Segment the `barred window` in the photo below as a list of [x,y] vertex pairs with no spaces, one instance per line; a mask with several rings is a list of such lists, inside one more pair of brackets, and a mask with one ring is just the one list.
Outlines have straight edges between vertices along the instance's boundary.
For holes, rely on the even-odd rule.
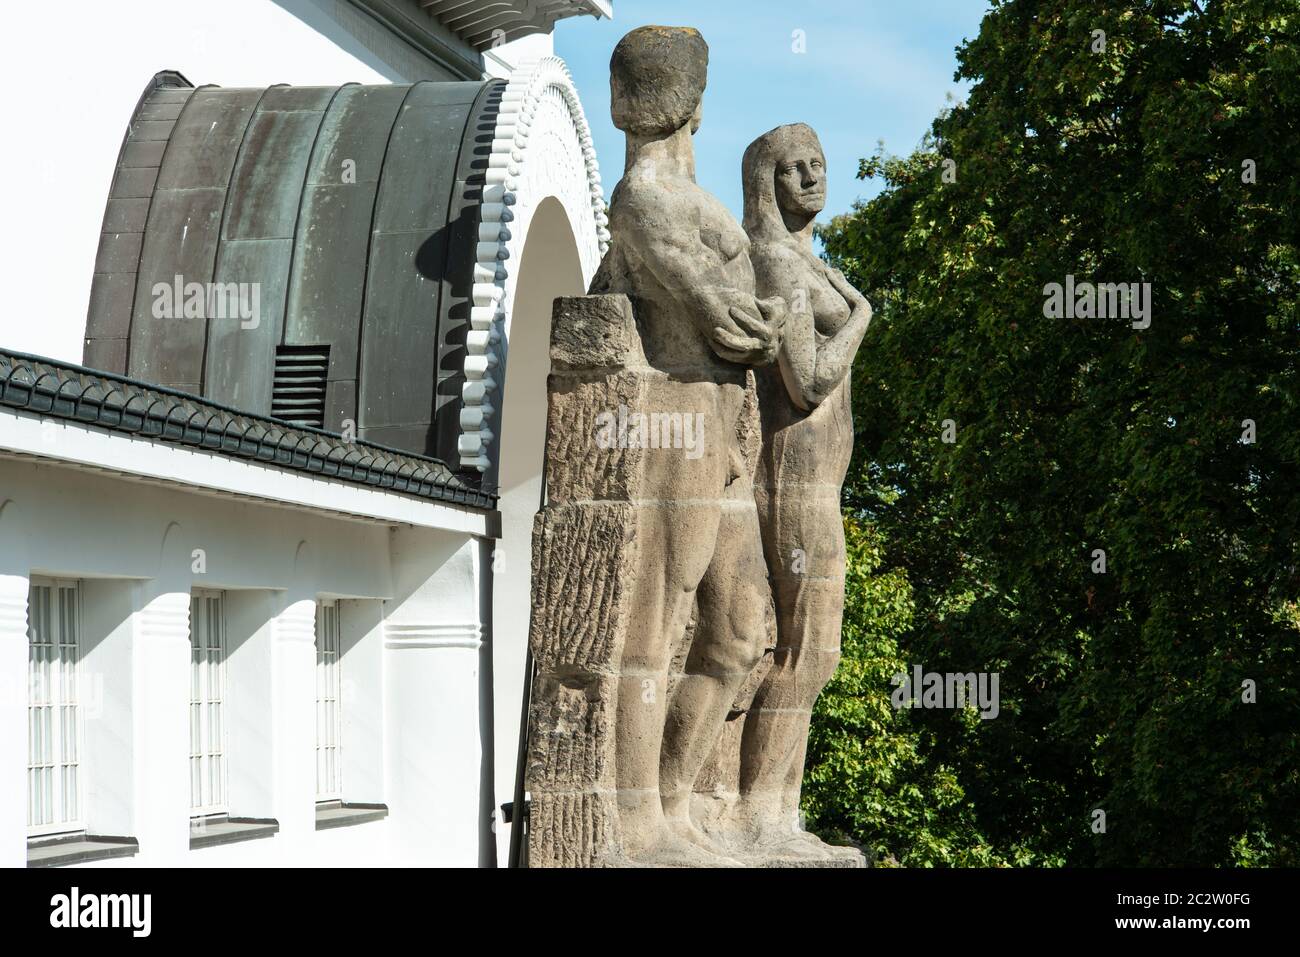
[[191,645],[190,753],[191,813],[196,816],[227,812],[225,736],[225,680],[226,648],[223,597],[221,592],[195,591],[191,597],[190,633]]
[[341,633],[338,604],[332,601],[323,601],[318,604],[316,620],[316,714],[316,731],[317,801],[341,800],[340,740],[341,736]]
[[28,699],[29,754],[27,770],[28,788],[28,834],[35,836],[82,830],[83,822],[81,763],[82,733],[78,683],[80,655],[80,594],[77,582],[32,579],[29,590],[28,633],[29,640]]

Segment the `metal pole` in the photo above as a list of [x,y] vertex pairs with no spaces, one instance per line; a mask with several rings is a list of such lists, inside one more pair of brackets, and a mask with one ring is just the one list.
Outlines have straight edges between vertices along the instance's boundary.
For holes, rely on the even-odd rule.
[[[529,808],[525,802],[525,784],[529,738],[531,693],[535,667],[530,645],[526,650],[525,677],[520,724],[520,732],[511,822],[511,830],[508,866],[514,868],[527,866],[525,839],[529,823]],[[547,497],[547,470],[549,443],[544,445],[542,477],[539,499],[539,512],[545,508]]]

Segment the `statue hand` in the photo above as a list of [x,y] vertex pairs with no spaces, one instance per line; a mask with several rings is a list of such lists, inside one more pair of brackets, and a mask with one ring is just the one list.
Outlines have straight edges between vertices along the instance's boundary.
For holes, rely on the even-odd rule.
[[780,347],[788,314],[788,308],[784,299],[776,297],[730,307],[728,314],[734,328],[717,327],[714,334],[715,351],[728,360],[754,366],[768,365],[775,360]]
[[775,338],[779,342],[783,335],[789,315],[789,309],[787,301],[781,297],[773,297],[766,299],[757,299],[756,303],[764,319],[772,330]]

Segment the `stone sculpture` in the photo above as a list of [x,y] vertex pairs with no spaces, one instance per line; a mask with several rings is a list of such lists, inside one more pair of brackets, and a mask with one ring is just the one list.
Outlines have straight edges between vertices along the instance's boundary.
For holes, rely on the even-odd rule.
[[[840,632],[811,634],[835,607],[829,583],[804,589],[785,583],[776,607],[791,623],[774,633],[769,562],[789,540],[807,541],[826,580],[843,582],[843,536],[807,527],[828,514],[814,507],[802,521],[772,488],[785,472],[820,488],[843,480],[839,459],[806,469],[781,452],[787,433],[806,445],[845,419],[831,413],[854,348],[849,329],[865,325],[858,294],[839,293],[842,310],[824,288],[839,286],[796,255],[812,217],[779,235],[762,232],[764,275],[756,275],[748,235],[719,201],[696,185],[692,137],[701,125],[709,48],[694,29],[649,27],[633,31],[617,46],[611,66],[612,113],[629,142],[626,172],[610,204],[611,246],[587,297],[557,300],[552,335],[546,504],[534,530],[534,595],[530,639],[535,661],[527,785],[531,792],[530,861],[531,866],[727,866],[835,856],[798,832],[789,811],[791,774],[796,805],[807,721],[778,718],[781,701],[813,702]],[[727,815],[692,816],[702,768],[718,761],[724,727],[763,679],[762,663],[774,644],[784,665],[754,700],[759,711],[733,761],[740,781]],[[774,416],[762,491],[753,485],[759,441],[754,369],[767,397],[789,368],[798,412],[770,399]],[[776,190],[764,209],[816,205],[814,191],[802,183]],[[780,288],[798,297],[806,285],[817,298],[794,317]],[[817,622],[803,623],[799,606],[815,601]],[[808,430],[788,430],[801,417],[818,422]],[[675,653],[681,672],[668,678]],[[787,320],[807,326],[787,333]]]
[[748,839],[800,858],[835,853],[798,824],[798,804],[812,707],[839,662],[846,554],[839,498],[853,447],[849,369],[873,314],[868,302],[843,275],[823,262],[812,249],[813,223],[825,206],[825,156],[814,130],[799,123],[774,130],[752,143],[744,157],[745,221],[760,295],[779,295],[792,304],[777,364],[757,371],[762,443],[755,488],[777,621],[775,658],[747,712],[741,746],[737,822]]

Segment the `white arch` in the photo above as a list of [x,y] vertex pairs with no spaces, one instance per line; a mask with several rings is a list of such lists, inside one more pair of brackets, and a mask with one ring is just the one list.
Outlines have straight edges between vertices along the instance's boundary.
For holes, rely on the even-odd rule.
[[552,196],[564,206],[578,246],[584,282],[588,286],[608,248],[610,238],[599,168],[589,128],[572,78],[562,58],[549,56],[521,66],[510,75],[497,117],[482,203],[467,347],[458,451],[461,465],[486,472],[491,464],[492,416],[500,404],[498,393],[502,385],[497,372],[508,350],[514,293],[531,218],[543,201]]

